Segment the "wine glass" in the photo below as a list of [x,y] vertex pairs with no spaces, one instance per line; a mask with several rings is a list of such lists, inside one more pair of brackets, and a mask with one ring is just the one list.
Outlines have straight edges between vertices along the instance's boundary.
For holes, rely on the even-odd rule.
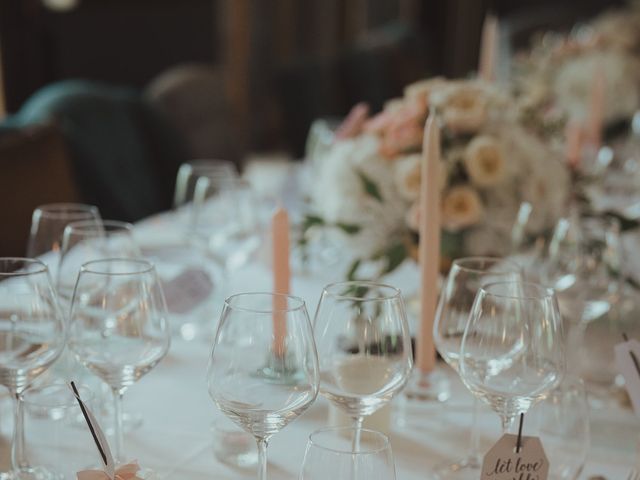
[[[61,248],[63,232],[66,226],[73,221],[89,220],[100,221],[100,215],[97,207],[90,205],[75,203],[53,203],[40,206],[35,209],[32,216],[32,221],[27,250],[28,257],[38,257],[51,251],[58,256]],[[48,262],[50,265],[56,267],[59,259],[56,257]]]
[[133,225],[126,222],[99,219],[72,222],[65,227],[63,235],[56,284],[58,296],[61,301],[70,302],[78,274],[82,265],[89,261],[110,258],[135,258],[140,257],[140,250],[133,237]]
[[539,436],[545,448],[550,465],[549,478],[555,480],[576,480],[581,473],[586,462],[590,447],[590,423],[589,404],[583,382],[580,378],[567,375],[561,384],[549,393],[547,397],[529,411],[525,420],[526,428],[530,435]]
[[459,360],[459,374],[466,387],[477,397],[482,399],[501,416],[503,433],[507,433],[515,417],[525,412],[534,404],[543,398],[561,382],[565,371],[565,353],[562,323],[554,290],[534,283],[512,281],[491,283],[480,287],[474,301],[462,339]]
[[[393,456],[389,440],[385,435],[379,432],[365,429],[359,430],[349,427],[321,429],[311,434],[307,443],[303,464],[299,480],[324,480],[328,478],[359,480],[396,480],[395,469]],[[359,436],[358,448],[354,450],[353,445],[355,436]]]
[[412,349],[404,303],[400,291],[393,287],[378,283],[359,281],[333,283],[325,287],[317,308],[314,321],[314,332],[319,355],[321,376],[320,393],[353,419],[355,429],[361,429],[364,417],[372,414],[387,404],[406,385],[412,366]]
[[193,201],[196,183],[200,177],[211,178],[225,178],[232,181],[238,177],[238,172],[233,162],[225,160],[196,160],[181,165],[178,171],[176,182],[174,197],[174,209]]
[[[493,257],[469,257],[455,260],[441,291],[434,321],[434,342],[438,351],[445,361],[457,372],[462,338],[476,294],[481,286],[499,281],[517,281],[522,280],[521,268],[515,262],[505,259]],[[479,441],[477,429],[478,401],[474,397],[473,416],[470,440],[471,446],[471,453],[464,458],[439,468],[438,475],[443,476],[454,477],[465,476],[471,473],[467,471],[481,468],[479,449]],[[477,472],[472,472],[473,476],[478,477]]]
[[116,258],[90,261],[81,266],[72,299],[68,346],[83,365],[109,385],[113,395],[114,407],[115,460],[123,461],[122,398],[127,389],[156,366],[167,353],[170,343],[170,333],[164,296],[153,264],[145,260],[137,259]]
[[24,413],[21,395],[33,380],[49,368],[62,352],[65,342],[65,325],[50,278],[47,266],[39,260],[23,258],[6,258],[0,258],[0,383],[10,391],[15,403],[15,420],[11,455],[12,471],[0,474],[0,479],[20,478],[20,473],[28,473],[29,467],[25,454],[24,425]]
[[256,438],[259,454],[259,479],[266,480],[267,445],[271,437],[308,409],[317,396],[319,379],[317,354],[311,326],[304,301],[294,296],[268,293],[242,293],[226,298],[208,367],[208,387],[210,395],[220,410],[242,428]]
[[260,206],[256,198],[255,193],[247,181],[239,179],[230,179],[225,176],[200,177],[196,184],[192,209],[191,230],[196,239],[202,244],[207,252],[218,258],[227,270],[237,269],[243,265],[249,260],[249,256],[260,246]]

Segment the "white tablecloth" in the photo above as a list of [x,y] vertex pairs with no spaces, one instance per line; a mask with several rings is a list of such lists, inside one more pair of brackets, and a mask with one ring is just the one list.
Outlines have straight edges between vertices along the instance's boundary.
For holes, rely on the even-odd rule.
[[[216,460],[212,450],[211,422],[220,414],[208,395],[205,376],[210,345],[208,341],[198,339],[188,342],[175,338],[167,356],[160,364],[125,394],[125,410],[143,413],[144,421],[140,428],[126,434],[125,443],[129,458],[137,458],[142,465],[156,470],[160,478],[174,478],[191,480],[245,478],[256,478],[256,472],[232,468]],[[391,438],[396,464],[398,480],[427,479],[430,468],[442,461],[459,457],[467,453],[468,431],[472,399],[452,373],[454,393],[452,400],[444,404],[411,405],[406,408],[396,405],[394,416],[405,420],[406,427],[394,427]],[[610,409],[592,412],[592,447],[587,466],[580,478],[585,479],[594,474],[603,474],[610,480],[623,479],[637,460],[637,450],[640,437],[640,422],[629,409]],[[328,408],[326,401],[320,398],[309,411],[272,438],[269,450],[269,477],[273,479],[292,479],[298,477],[308,436],[313,431],[327,424]],[[271,290],[269,268],[257,261],[236,273],[225,287],[226,292]],[[142,223],[137,230],[141,242],[171,242],[179,238],[176,225],[169,214]],[[292,293],[305,298],[312,316],[323,284],[341,279],[341,273],[325,273],[322,278],[298,275],[293,280]],[[497,415],[487,410],[481,415],[482,445],[485,449],[498,438],[499,421]],[[408,292],[415,288],[417,277],[414,267],[406,266],[391,281]],[[3,421],[1,450],[6,464],[8,447],[8,422]],[[214,324],[217,313],[211,312],[210,325]],[[94,448],[87,436],[85,448]]]

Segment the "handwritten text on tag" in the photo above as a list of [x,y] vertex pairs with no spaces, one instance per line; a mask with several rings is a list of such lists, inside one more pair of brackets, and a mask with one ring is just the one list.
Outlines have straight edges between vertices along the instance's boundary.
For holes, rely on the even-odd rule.
[[505,434],[500,439],[485,455],[482,467],[481,480],[547,480],[549,464],[539,437],[522,437],[520,452],[516,454],[517,435]]

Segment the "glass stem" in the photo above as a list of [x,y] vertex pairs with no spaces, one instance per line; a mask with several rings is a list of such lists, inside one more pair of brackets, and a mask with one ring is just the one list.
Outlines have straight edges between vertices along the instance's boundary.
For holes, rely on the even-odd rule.
[[470,463],[472,467],[480,467],[481,462],[480,445],[480,434],[478,426],[480,403],[477,397],[474,396],[472,411],[471,431],[470,440]]
[[123,457],[123,437],[123,414],[122,410],[123,396],[122,392],[118,389],[112,389],[113,401],[114,429],[114,455],[116,464],[124,460]]
[[501,417],[502,429],[502,433],[505,434],[509,432],[516,416],[517,415],[502,415]]
[[360,451],[361,432],[363,424],[364,416],[353,416],[354,428],[354,434],[352,442],[353,461],[352,464],[352,473],[351,478],[354,479],[358,478],[358,463],[356,460],[357,458],[355,454]]
[[259,460],[259,474],[258,476],[259,480],[267,480],[267,454],[268,440],[260,437],[257,441]]
[[28,463],[25,457],[25,446],[24,423],[24,410],[21,396],[18,392],[13,392],[15,421],[13,435],[12,449],[11,454],[12,466],[12,470],[15,471],[23,469],[27,467]]

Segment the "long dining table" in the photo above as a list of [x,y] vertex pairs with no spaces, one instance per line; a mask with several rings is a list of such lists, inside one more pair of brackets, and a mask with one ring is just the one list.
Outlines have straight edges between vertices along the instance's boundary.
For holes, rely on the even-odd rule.
[[[246,478],[257,478],[256,470],[236,467],[218,460],[214,454],[212,424],[222,416],[207,393],[206,368],[223,295],[245,291],[271,291],[271,277],[268,256],[257,253],[249,262],[218,282],[216,300],[191,312],[172,315],[175,332],[169,352],[160,364],[127,391],[125,398],[125,411],[142,413],[142,424],[126,432],[125,441],[127,456],[154,470],[158,479],[180,478],[192,480]],[[428,479],[433,466],[467,455],[473,398],[451,370],[443,364],[438,366],[451,378],[452,396],[447,402],[420,402],[397,399],[393,401],[390,439],[395,459],[397,478],[401,480]],[[640,461],[640,421],[628,406],[610,405],[590,411],[591,446],[586,465],[579,478],[586,479],[599,475],[610,480],[625,479],[630,469]],[[320,396],[310,409],[270,440],[268,474],[271,479],[297,479],[302,465],[307,439],[314,430],[329,425],[329,407],[327,401]],[[163,247],[171,246],[174,253],[181,250],[197,264],[197,255],[184,243],[179,212],[166,212],[136,224],[135,235],[143,250],[156,260],[161,271]],[[324,284],[344,279],[335,269],[310,272],[294,268],[291,293],[305,299],[311,317]],[[498,415],[483,406],[480,413],[481,450],[486,451],[500,436]],[[409,295],[415,291],[418,279],[417,267],[407,262],[387,280]],[[5,396],[0,415],[2,467],[7,467],[11,428],[9,404]],[[82,440],[69,448],[94,450],[89,436],[81,436]],[[192,324],[198,327],[194,335],[180,335],[180,325]]]

